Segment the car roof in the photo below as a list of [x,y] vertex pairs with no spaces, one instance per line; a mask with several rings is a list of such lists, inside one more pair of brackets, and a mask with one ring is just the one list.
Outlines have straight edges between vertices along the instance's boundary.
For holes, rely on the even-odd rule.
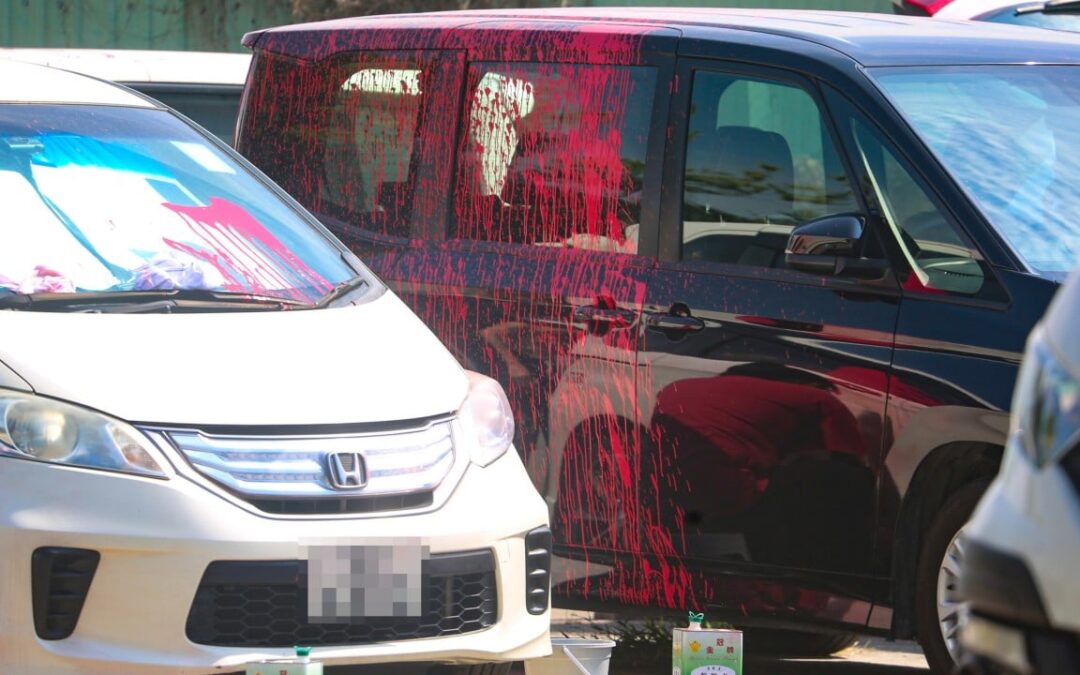
[[0,59],[0,103],[93,104],[150,108],[159,107],[154,102],[120,86],[84,75],[47,67],[15,61]]
[[156,83],[242,85],[245,81],[251,58],[251,54],[241,53],[111,49],[66,49],[10,48],[0,50],[0,57],[41,64],[87,74],[110,81],[129,83]]
[[999,63],[1051,63],[1080,64],[1080,45],[1073,35],[1052,31],[1037,31],[1009,25],[884,14],[806,10],[773,10],[663,7],[643,8],[602,7],[512,10],[477,10],[363,17],[289,26],[250,33],[244,39],[245,46],[262,46],[261,36],[270,36],[270,46],[296,43],[274,40],[309,32],[312,39],[325,38],[325,32],[382,29],[411,30],[458,29],[463,31],[497,29],[501,22],[519,31],[532,22],[558,21],[563,23],[610,27],[615,32],[632,25],[680,30],[685,37],[710,38],[710,33],[727,41],[742,40],[753,43],[755,35],[766,34],[802,40],[829,47],[866,66]]

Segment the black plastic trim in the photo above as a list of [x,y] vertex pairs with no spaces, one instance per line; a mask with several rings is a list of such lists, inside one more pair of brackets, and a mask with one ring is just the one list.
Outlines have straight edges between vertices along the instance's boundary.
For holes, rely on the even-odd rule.
[[434,555],[421,564],[421,612],[418,616],[396,617],[354,617],[326,622],[309,620],[307,613],[307,562],[302,560],[256,561],[214,561],[208,566],[193,599],[184,631],[188,639],[197,644],[231,647],[284,647],[296,644],[315,646],[354,645],[437,637],[470,633],[490,628],[498,621],[498,587],[495,558],[491,549]]
[[40,547],[33,552],[31,562],[32,605],[35,630],[39,638],[46,640],[59,640],[68,638],[75,630],[89,589],[101,557],[99,552],[94,550],[62,547]]
[[551,592],[551,565],[553,540],[551,530],[546,527],[531,530],[525,537],[526,571],[526,606],[529,613],[535,615],[540,615],[547,611],[550,602]]
[[1049,622],[1042,600],[1029,569],[1020,558],[985,545],[969,537],[964,544],[965,554],[960,577],[960,591],[971,603],[974,611],[1034,627],[1049,628]]

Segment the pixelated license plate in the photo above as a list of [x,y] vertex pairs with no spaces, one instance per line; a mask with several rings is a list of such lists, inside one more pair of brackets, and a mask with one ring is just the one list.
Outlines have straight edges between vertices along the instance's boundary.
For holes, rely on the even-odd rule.
[[306,576],[300,582],[306,586],[306,606],[308,621],[312,623],[347,623],[352,619],[384,617],[388,618],[417,617],[423,614],[423,564],[430,556],[428,544],[420,538],[364,539],[362,543],[351,543],[337,539],[300,541],[301,559],[306,561]]

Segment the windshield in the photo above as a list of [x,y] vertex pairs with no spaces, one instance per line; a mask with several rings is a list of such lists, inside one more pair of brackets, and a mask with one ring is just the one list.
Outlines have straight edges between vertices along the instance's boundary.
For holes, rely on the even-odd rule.
[[97,106],[0,104],[0,192],[6,205],[0,225],[0,288],[20,293],[75,293],[109,291],[199,290],[274,296],[311,304],[355,274],[334,245],[237,162],[171,113],[162,110]]
[[979,16],[978,20],[1036,27],[1050,29],[1080,32],[1080,5],[1056,11],[1045,12],[1040,10],[1030,11],[1016,11],[1021,8],[1031,7],[1032,3],[1026,2],[1005,9]]
[[1080,172],[1080,66],[977,66],[973,67],[898,68],[873,69],[872,74],[934,152],[1031,270],[1054,278],[1074,267],[1080,253],[1080,193],[1075,184]]

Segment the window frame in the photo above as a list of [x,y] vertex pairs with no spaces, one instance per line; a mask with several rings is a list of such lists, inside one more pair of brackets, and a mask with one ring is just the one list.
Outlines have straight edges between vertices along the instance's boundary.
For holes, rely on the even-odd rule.
[[665,265],[711,273],[747,278],[763,278],[786,282],[844,287],[861,286],[895,287],[895,279],[890,271],[878,283],[831,275],[818,275],[803,271],[708,261],[682,260],[682,251],[685,168],[694,78],[697,72],[710,72],[725,76],[771,82],[800,89],[806,92],[817,107],[827,136],[850,184],[853,199],[865,224],[863,247],[874,237],[880,242],[879,225],[871,216],[865,196],[857,183],[857,176],[836,124],[815,79],[789,69],[767,65],[703,58],[679,58],[677,69],[678,82],[686,84],[673,92],[671,131],[671,140],[665,159],[665,174],[668,178],[662,207],[660,239],[658,249],[660,261]]

